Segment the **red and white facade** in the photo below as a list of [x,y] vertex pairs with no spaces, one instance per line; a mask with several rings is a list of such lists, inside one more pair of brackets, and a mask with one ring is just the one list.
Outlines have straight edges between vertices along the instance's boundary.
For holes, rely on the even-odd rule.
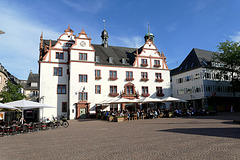
[[[141,49],[142,50],[137,49],[135,53],[135,59],[131,66],[121,65],[112,65],[111,55],[108,57],[109,61],[109,64],[96,63],[97,59],[102,57],[96,56],[96,50],[91,43],[91,37],[90,39],[83,29],[78,36],[74,35],[72,30],[68,27],[65,31],[53,45],[51,40],[44,46],[44,42],[41,35],[39,64],[40,86],[40,102],[46,104],[57,107],[55,108],[47,108],[43,110],[44,117],[59,116],[63,115],[71,119],[80,118],[82,114],[86,113],[87,115],[95,113],[99,103],[106,99],[117,97],[132,99],[138,98],[142,96],[148,96],[152,98],[161,98],[170,96],[171,92],[170,87],[170,71],[167,66],[166,62],[166,58],[163,53],[160,53],[151,39],[148,39]],[[125,109],[124,105],[119,104],[117,110]],[[106,106],[103,110],[110,110],[110,106]]]

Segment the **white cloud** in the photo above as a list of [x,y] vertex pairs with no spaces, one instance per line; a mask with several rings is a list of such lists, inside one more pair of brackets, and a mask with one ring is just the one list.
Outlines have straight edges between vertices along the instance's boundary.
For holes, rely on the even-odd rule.
[[230,37],[232,41],[239,42],[240,42],[240,32],[238,32],[234,35],[228,37]]
[[125,37],[118,37],[114,36],[112,37],[113,41],[115,39],[117,40],[114,42],[119,43],[116,45],[121,46],[121,45],[127,47],[137,48],[141,47],[144,43],[144,39],[143,38],[139,36]]
[[22,13],[16,9],[11,8],[7,8],[6,5],[0,5],[0,14],[1,18],[0,25],[1,29],[6,33],[1,35],[0,36],[0,49],[1,47],[0,56],[0,63],[12,74],[17,77],[21,79],[26,79],[30,70],[36,73],[38,72],[38,62],[39,50],[40,36],[42,31],[47,35],[52,38],[57,38],[62,33],[58,33],[47,26],[42,24],[37,21],[28,18]]
[[[94,1],[92,0],[90,5],[89,1],[83,0],[62,0],[65,4],[73,8],[78,11],[83,12],[88,12],[95,13],[102,9],[103,5],[103,2],[99,0],[94,0]],[[92,4],[94,5],[91,5]]]

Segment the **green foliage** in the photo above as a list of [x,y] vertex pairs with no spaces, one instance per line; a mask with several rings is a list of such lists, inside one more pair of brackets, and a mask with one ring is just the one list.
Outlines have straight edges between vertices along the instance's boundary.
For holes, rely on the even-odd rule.
[[22,86],[18,84],[19,85],[15,85],[13,84],[8,80],[6,84],[6,86],[4,86],[2,92],[0,94],[0,98],[2,103],[12,102],[13,101],[20,100],[25,98],[25,94],[24,96],[21,92],[20,94],[19,92],[22,87]]
[[220,61],[220,62],[224,64],[223,68],[221,69],[224,69],[228,71],[235,72],[239,74],[240,72],[238,67],[240,66],[240,47],[239,42],[235,42],[226,40],[226,42],[221,42],[220,45],[217,46],[220,53],[220,54],[214,56]]
[[230,73],[231,75],[231,80],[232,88],[233,92],[240,91],[240,86],[239,88],[240,82],[238,78],[240,77],[240,46],[239,42],[235,42],[226,40],[226,42],[221,42],[220,45],[217,46],[220,53],[221,54],[214,54],[213,60],[218,63],[223,64],[222,66],[218,68],[221,72],[221,75],[223,75],[227,73]]

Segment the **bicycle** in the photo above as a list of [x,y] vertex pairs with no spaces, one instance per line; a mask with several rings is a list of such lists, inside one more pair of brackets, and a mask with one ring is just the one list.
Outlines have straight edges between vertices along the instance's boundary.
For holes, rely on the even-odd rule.
[[54,117],[52,117],[53,122],[57,125],[55,126],[64,126],[62,127],[66,128],[70,125],[69,124],[67,120],[67,117],[66,119],[63,115],[59,120],[56,116],[56,118]]
[[67,123],[67,118],[64,118],[64,117],[60,119],[60,125],[64,127],[65,128],[67,128],[69,125],[68,121]]

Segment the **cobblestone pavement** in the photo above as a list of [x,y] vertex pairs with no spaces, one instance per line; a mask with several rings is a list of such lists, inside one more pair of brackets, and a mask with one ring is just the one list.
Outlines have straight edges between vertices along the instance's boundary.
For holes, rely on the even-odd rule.
[[186,118],[172,118],[150,119],[116,123],[99,120],[71,120],[69,128],[62,128],[7,137],[0,137],[0,160],[31,159],[37,160],[74,159],[125,159],[129,160],[136,159],[190,159],[215,159],[231,159],[235,160],[240,159],[240,125],[232,123],[232,118],[239,118],[239,113],[224,113],[217,116],[207,117],[209,116]]

